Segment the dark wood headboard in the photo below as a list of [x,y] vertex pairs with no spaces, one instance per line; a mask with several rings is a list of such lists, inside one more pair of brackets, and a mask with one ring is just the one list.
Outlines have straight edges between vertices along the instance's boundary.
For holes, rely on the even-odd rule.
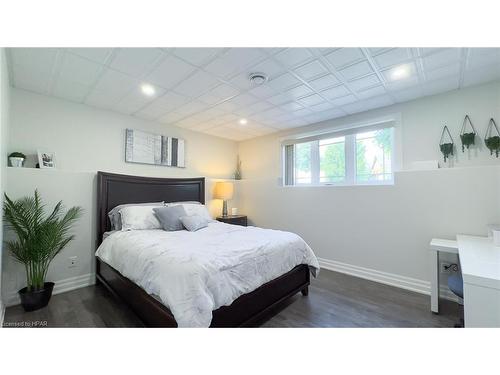
[[142,203],[162,201],[168,202],[187,201],[197,201],[205,204],[205,177],[193,178],[159,178],[132,176],[102,172],[98,171],[97,177],[97,246],[102,242],[103,233],[111,229],[111,224],[108,217],[108,212],[118,205],[128,203]]

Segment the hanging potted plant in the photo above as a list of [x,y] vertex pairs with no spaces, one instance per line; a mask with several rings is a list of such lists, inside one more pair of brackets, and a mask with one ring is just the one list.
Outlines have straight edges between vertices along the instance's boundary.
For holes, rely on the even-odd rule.
[[8,228],[12,229],[17,235],[17,240],[6,241],[6,246],[14,258],[25,266],[27,282],[27,286],[19,291],[22,305],[25,311],[33,311],[46,306],[51,298],[54,283],[45,281],[50,263],[54,258],[75,236],[68,233],[76,221],[81,215],[82,211],[81,207],[73,207],[63,214],[62,202],[58,202],[50,215],[45,215],[43,203],[36,189],[34,197],[26,197],[13,201],[5,194],[4,215]]
[[26,158],[25,154],[24,154],[20,152],[13,152],[8,156],[9,160],[12,167],[22,167],[24,162]]
[[444,156],[444,161],[445,163],[451,154],[453,157],[453,151],[454,145],[453,140],[447,126],[444,126],[441,136],[440,143],[440,149]]
[[[462,145],[462,151],[465,152],[465,146],[468,150],[470,146],[475,144],[475,137],[477,133],[476,132],[470,119],[468,115],[466,115],[464,119],[460,134],[460,137]],[[468,133],[466,128],[467,127],[467,123],[468,123],[470,127],[470,131]]]
[[500,132],[493,118],[491,118],[488,125],[485,137],[485,143],[487,147],[490,151],[490,155],[494,155],[493,154],[494,151],[498,159],[500,148]]

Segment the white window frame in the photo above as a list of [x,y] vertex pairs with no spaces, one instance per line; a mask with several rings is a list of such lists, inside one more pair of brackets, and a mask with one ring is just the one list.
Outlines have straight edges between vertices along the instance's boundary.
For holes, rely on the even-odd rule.
[[[399,114],[395,114],[359,123],[331,128],[326,128],[320,131],[300,134],[280,139],[282,173],[280,178],[283,187],[344,186],[363,186],[394,185],[394,173],[398,170],[401,160],[401,153],[399,140],[401,135],[401,118]],[[286,185],[285,178],[286,161],[285,152],[285,145],[301,143],[313,141],[319,142],[320,139],[328,139],[336,137],[345,137],[345,152],[346,174],[344,182],[320,182],[319,173],[320,169],[318,164],[320,159],[319,157],[313,157],[313,152],[319,152],[319,147],[312,147],[311,156],[311,183],[295,183],[292,185]],[[356,144],[356,134],[367,132],[374,129],[382,129],[385,128],[392,128],[392,140],[391,171],[392,177],[390,180],[378,181],[357,181]]]

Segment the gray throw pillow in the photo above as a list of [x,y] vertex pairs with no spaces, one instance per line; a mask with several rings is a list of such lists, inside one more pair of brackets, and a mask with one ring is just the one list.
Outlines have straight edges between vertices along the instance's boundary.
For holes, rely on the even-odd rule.
[[181,216],[180,220],[184,226],[188,231],[193,232],[206,227],[208,226],[208,220],[205,218],[199,215],[193,215],[191,216]]
[[126,207],[133,206],[163,206],[165,202],[161,201],[163,202],[142,203],[138,203],[122,204],[115,207],[111,210],[109,211],[108,216],[110,220],[111,224],[111,229],[114,230],[121,230],[122,228],[121,215],[119,211],[124,208]]
[[162,227],[165,231],[175,231],[184,230],[183,225],[180,219],[182,216],[186,216],[186,211],[182,205],[178,205],[176,206],[170,206],[155,208],[153,210],[160,223]]

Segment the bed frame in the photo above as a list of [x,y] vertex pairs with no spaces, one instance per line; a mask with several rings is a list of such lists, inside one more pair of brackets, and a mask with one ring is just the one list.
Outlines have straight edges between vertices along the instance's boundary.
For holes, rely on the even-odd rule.
[[[107,213],[115,206],[126,203],[140,203],[162,201],[168,202],[183,201],[198,201],[205,204],[205,178],[186,178],[178,179],[141,177],[99,172],[97,176],[97,247],[102,241],[103,233],[111,229]],[[283,275],[263,285],[252,292],[241,296],[230,305],[221,307],[213,312],[211,327],[236,327],[253,326],[261,321],[281,302],[299,292],[307,297],[310,280],[310,273],[307,265],[302,264]],[[146,326],[157,327],[177,327],[177,323],[169,309],[119,272],[96,257],[96,272],[97,282],[103,284],[112,294],[125,302],[138,316]]]

